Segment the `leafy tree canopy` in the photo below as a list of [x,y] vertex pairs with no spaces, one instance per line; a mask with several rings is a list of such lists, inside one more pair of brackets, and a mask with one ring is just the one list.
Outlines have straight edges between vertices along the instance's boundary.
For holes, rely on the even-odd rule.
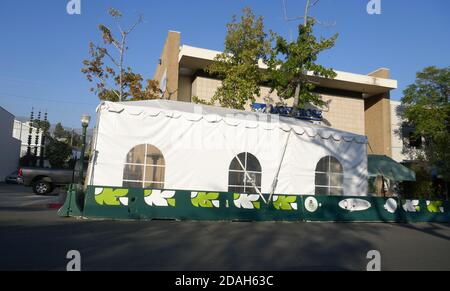
[[426,139],[421,151],[415,151],[415,155],[420,159],[427,162],[431,166],[437,167],[440,173],[448,182],[450,179],[450,106],[449,100],[450,96],[450,67],[442,68],[432,66],[426,68],[417,74],[415,83],[408,86],[404,91],[404,96],[401,101],[403,109],[401,115],[414,129],[413,137]]
[[[271,49],[271,43],[264,30],[263,17],[256,17],[250,8],[244,8],[239,23],[236,16],[233,16],[232,22],[227,25],[227,34],[225,40],[224,52],[216,56],[215,61],[207,70],[210,74],[217,76],[222,79],[222,83],[209,103],[213,104],[217,102],[223,107],[239,109],[243,109],[248,102],[255,102],[255,96],[260,95],[260,84],[265,79],[263,71],[259,69],[258,64],[259,60],[265,60]],[[207,103],[202,100],[197,99],[193,100],[202,103]]]
[[82,144],[82,139],[81,135],[80,135],[74,131],[67,130],[63,127],[61,123],[57,123],[54,130],[53,135],[54,138],[62,142],[64,142],[73,147],[75,147],[80,148]]
[[296,41],[290,43],[281,36],[277,36],[275,47],[269,61],[269,70],[270,74],[269,83],[272,91],[276,91],[278,96],[284,99],[296,98],[294,101],[294,107],[303,106],[308,103],[321,106],[325,104],[318,94],[314,94],[315,85],[306,74],[309,72],[313,75],[325,78],[334,78],[337,74],[330,68],[325,68],[324,66],[317,64],[318,55],[325,50],[332,48],[335,44],[338,35],[337,34],[332,37],[327,39],[323,38],[317,39],[313,33],[313,29],[315,22],[313,18],[308,18],[306,25],[299,25],[298,30],[298,36]]
[[72,148],[66,143],[58,140],[54,138],[49,138],[48,143],[46,146],[46,155],[49,162],[53,168],[63,168],[65,164],[70,158],[72,155]]
[[[250,8],[245,8],[239,22],[234,15],[232,22],[227,25],[227,32],[224,52],[217,56],[214,63],[206,70],[211,74],[217,76],[222,79],[222,86],[218,88],[210,103],[194,97],[194,102],[210,104],[218,103],[224,107],[239,109],[244,109],[245,105],[255,102],[255,97],[260,95],[260,85],[267,85],[283,100],[294,98],[294,108],[310,103],[317,105],[325,105],[318,94],[314,94],[315,85],[307,75],[308,72],[316,76],[327,78],[334,78],[337,74],[330,68],[326,68],[316,63],[320,53],[334,46],[338,35],[327,39],[323,38],[317,39],[313,33],[315,21],[311,18],[298,28],[298,39],[294,42],[290,42],[273,32],[265,33],[262,16],[256,17]],[[268,67],[265,71],[261,69],[261,61]]]

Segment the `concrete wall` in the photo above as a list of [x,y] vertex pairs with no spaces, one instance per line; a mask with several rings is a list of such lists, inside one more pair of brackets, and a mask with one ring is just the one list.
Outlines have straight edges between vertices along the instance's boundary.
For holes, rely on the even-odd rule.
[[369,145],[368,146],[368,154],[372,154],[385,155],[391,157],[392,155],[392,145],[391,138],[392,134],[391,127],[391,106],[389,97],[389,93],[371,97],[365,100],[365,131],[368,138]]
[[217,88],[221,86],[221,81],[216,79],[201,77],[196,77],[192,84],[192,89],[191,93],[193,97],[195,96],[201,99],[206,101],[210,101],[214,95],[217,89]]
[[340,96],[322,95],[322,99],[328,103],[327,109],[323,111],[323,115],[324,119],[323,123],[328,126],[338,129],[362,135],[365,135],[364,99],[351,98]]
[[13,138],[12,134],[13,130],[14,116],[3,108],[0,107],[0,170],[0,182],[3,182],[5,177],[18,168],[20,145],[20,140]]
[[[369,143],[368,150],[368,154],[377,154],[392,157],[392,140],[391,117],[391,111],[390,94],[388,93],[377,95],[365,99],[365,132]],[[369,74],[369,76],[386,79],[390,77],[390,73],[388,69],[381,68]]]
[[190,76],[186,76],[180,75],[178,81],[178,93],[177,100],[180,101],[187,102],[191,102],[192,93],[192,81]]
[[180,46],[180,32],[169,31],[157,68],[154,75],[154,80],[160,82],[160,87],[165,74],[167,81],[167,87],[166,87],[164,96],[166,99],[177,100],[178,92],[178,88],[179,66],[178,62]]
[[[365,135],[364,99],[351,98],[343,96],[337,96],[325,94],[322,94],[323,100],[328,102],[328,108],[323,111],[324,120],[323,124],[334,128],[358,134]],[[210,101],[219,86],[221,86],[221,81],[215,79],[203,77],[196,77],[192,84],[192,96],[196,96],[206,101]],[[275,92],[269,94],[269,88],[265,87],[261,87],[261,96],[256,98],[256,103],[265,103],[264,97],[269,96],[272,100],[272,104],[281,101]],[[293,106],[293,99],[285,100],[287,106]],[[245,110],[250,110],[250,104],[248,104]]]

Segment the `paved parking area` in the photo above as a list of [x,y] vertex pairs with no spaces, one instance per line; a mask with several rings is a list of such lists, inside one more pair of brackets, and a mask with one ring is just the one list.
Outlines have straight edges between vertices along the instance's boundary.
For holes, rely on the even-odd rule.
[[33,206],[59,197],[31,197],[31,190],[15,186],[0,185],[1,202],[0,207],[0,270],[65,270],[67,262],[66,255],[69,250],[78,250],[81,254],[81,270],[237,270],[366,270],[368,250],[378,250],[381,254],[381,270],[450,270],[450,225],[433,223],[407,224],[365,223],[223,222],[167,221],[100,221],[57,217],[56,210]]
[[57,203],[63,202],[64,196],[64,189],[56,188],[50,195],[46,196],[39,196],[33,193],[30,187],[26,187],[22,185],[0,183],[0,208],[16,208],[39,207],[44,206],[48,204]]

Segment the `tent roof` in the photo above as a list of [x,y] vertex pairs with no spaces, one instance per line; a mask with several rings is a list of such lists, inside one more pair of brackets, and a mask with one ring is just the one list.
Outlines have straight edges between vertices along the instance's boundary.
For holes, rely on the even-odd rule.
[[383,176],[391,180],[398,181],[416,181],[415,172],[400,164],[395,161],[389,157],[382,155],[368,155],[368,170],[369,176],[374,177],[379,176]]
[[125,113],[136,116],[156,117],[160,115],[164,115],[170,118],[183,118],[188,121],[193,122],[197,122],[203,119],[212,123],[224,122],[230,126],[244,126],[248,128],[252,128],[261,127],[267,130],[272,130],[278,128],[287,132],[293,130],[296,134],[301,135],[306,134],[310,137],[320,137],[324,139],[332,139],[338,141],[342,140],[348,142],[367,143],[366,136],[356,134],[343,131],[328,127],[315,124],[311,122],[297,119],[270,114],[253,112],[231,109],[215,106],[204,105],[187,102],[173,101],[157,99],[157,100],[118,102],[117,103],[106,101],[102,102],[97,109],[98,112],[104,110],[111,112],[121,113]]

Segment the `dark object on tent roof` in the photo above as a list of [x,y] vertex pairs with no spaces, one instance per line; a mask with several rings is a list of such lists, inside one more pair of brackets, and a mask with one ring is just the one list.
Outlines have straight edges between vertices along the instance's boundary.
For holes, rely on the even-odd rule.
[[390,180],[397,181],[416,181],[415,172],[395,161],[389,157],[382,155],[368,155],[368,171],[369,177],[384,176]]

